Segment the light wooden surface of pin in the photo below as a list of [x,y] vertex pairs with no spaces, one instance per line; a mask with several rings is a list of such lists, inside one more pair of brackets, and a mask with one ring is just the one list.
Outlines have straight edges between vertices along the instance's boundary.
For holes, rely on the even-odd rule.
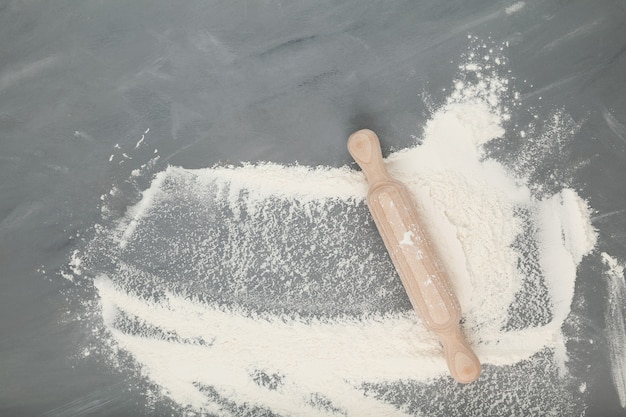
[[404,185],[390,176],[385,167],[377,135],[371,130],[363,129],[352,134],[348,141],[348,149],[365,174],[369,184],[367,202],[378,229],[411,302],[426,326],[437,333],[442,343],[451,374],[458,382],[469,383],[477,379],[481,369],[480,362],[463,335],[460,325],[461,310],[438,255],[420,221],[419,216],[414,206],[413,197]]

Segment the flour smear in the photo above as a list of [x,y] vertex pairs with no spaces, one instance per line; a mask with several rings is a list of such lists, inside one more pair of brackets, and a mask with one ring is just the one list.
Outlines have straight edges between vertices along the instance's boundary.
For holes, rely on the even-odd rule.
[[624,273],[625,267],[624,263],[604,252],[602,252],[602,258],[606,268],[605,275],[607,286],[607,294],[608,298],[606,306],[605,317],[611,367],[612,378],[620,400],[620,405],[626,409],[626,281],[625,283],[626,275]]
[[[595,247],[596,234],[590,224],[590,207],[565,183],[545,185],[523,170],[538,147],[550,150],[550,138],[537,127],[519,134],[509,121],[517,104],[501,45],[483,45],[474,38],[447,101],[434,110],[417,143],[385,158],[389,171],[408,186],[443,258],[462,307],[464,331],[484,366],[480,380],[464,387],[451,380],[436,336],[426,330],[412,309],[364,203],[367,187],[363,174],[353,168],[287,166],[269,163],[195,169],[170,166],[155,175],[135,205],[117,218],[107,196],[103,197],[104,220],[85,249],[72,255],[73,281],[94,290],[83,304],[93,315],[86,320],[103,339],[94,341],[87,352],[105,355],[112,367],[132,366],[155,397],[154,407],[164,407],[167,399],[174,403],[175,414],[239,416],[406,416],[493,415],[496,410],[506,410],[506,415],[579,415],[584,406],[584,391],[567,371],[568,354],[562,327],[570,312],[578,263]],[[491,156],[487,146],[506,135],[525,143],[504,163]],[[148,174],[133,171],[133,179]]]

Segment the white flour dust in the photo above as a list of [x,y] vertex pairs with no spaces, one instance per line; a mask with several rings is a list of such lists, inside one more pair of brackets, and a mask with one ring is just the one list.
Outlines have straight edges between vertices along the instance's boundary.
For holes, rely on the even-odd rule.
[[[193,170],[172,166],[157,174],[136,205],[111,224],[98,227],[95,237],[72,262],[95,285],[95,298],[85,303],[97,313],[106,342],[93,345],[96,351],[123,352],[159,395],[174,400],[179,410],[214,415],[316,415],[323,416],[490,415],[493,407],[507,410],[508,415],[550,414],[567,415],[581,408],[583,390],[568,390],[565,339],[562,329],[572,302],[577,265],[595,246],[596,234],[590,224],[590,209],[573,189],[552,184],[547,188],[515,170],[528,162],[523,150],[505,164],[491,158],[484,146],[505,134],[515,96],[505,75],[505,59],[491,47],[478,45],[465,59],[448,101],[432,114],[417,145],[390,155],[386,160],[389,171],[408,185],[444,259],[462,308],[464,330],[484,366],[480,380],[464,387],[450,379],[437,338],[425,329],[413,311],[364,203],[367,188],[363,175],[354,169],[263,164]],[[540,135],[525,134],[516,139],[531,142]]]
[[608,297],[605,316],[611,363],[612,378],[619,397],[620,403],[623,408],[626,408],[626,298],[626,276],[624,273],[625,268],[623,263],[606,253],[602,253],[602,258],[607,269],[605,275],[607,282],[607,295]]

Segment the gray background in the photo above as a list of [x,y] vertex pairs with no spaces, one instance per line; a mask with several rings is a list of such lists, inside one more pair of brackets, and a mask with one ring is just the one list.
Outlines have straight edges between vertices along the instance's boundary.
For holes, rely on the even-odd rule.
[[[500,43],[508,41],[508,65],[517,79],[522,105],[540,113],[561,106],[580,124],[569,158],[592,161],[577,172],[576,186],[597,212],[594,223],[601,233],[598,249],[626,258],[626,45],[626,3],[622,1],[527,1],[525,8],[509,16],[504,11],[513,1],[471,0],[378,1],[374,0],[140,1],[15,1],[0,1],[0,415],[94,416],[146,414],[141,395],[128,390],[123,374],[93,360],[77,365],[68,353],[86,337],[80,327],[62,319],[69,303],[61,291],[67,284],[56,275],[89,227],[99,220],[99,197],[140,162],[129,161],[123,166],[107,162],[115,144],[131,148],[149,126],[149,146],[136,150],[134,159],[146,161],[158,147],[161,163],[202,168],[219,162],[268,161],[339,166],[351,162],[344,141],[353,130],[368,126],[385,138],[385,151],[410,145],[428,116],[423,96],[440,103],[455,76],[461,55],[468,50],[468,34]],[[581,316],[583,336],[598,343],[582,348],[589,364],[574,371],[588,374],[589,416],[624,415],[610,379],[603,317],[606,288],[598,261],[587,261],[581,266],[576,303],[572,312]],[[523,113],[516,122],[526,124]]]

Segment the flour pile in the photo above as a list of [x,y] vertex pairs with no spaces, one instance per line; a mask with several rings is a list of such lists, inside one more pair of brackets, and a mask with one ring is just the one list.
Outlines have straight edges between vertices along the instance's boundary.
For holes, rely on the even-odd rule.
[[[364,202],[367,188],[363,175],[355,169],[262,164],[192,170],[171,166],[156,175],[138,203],[121,218],[99,227],[92,241],[74,257],[81,270],[73,274],[94,284],[97,295],[89,306],[97,315],[106,343],[93,343],[94,350],[126,355],[159,395],[175,401],[178,410],[216,415],[314,415],[325,416],[490,415],[494,407],[519,416],[537,413],[566,415],[582,406],[581,392],[567,389],[567,353],[562,328],[573,299],[577,265],[594,248],[596,235],[590,224],[590,209],[572,188],[550,186],[550,192],[516,170],[529,161],[525,153],[506,165],[491,157],[485,146],[502,137],[516,100],[505,74],[505,59],[491,48],[478,45],[466,58],[448,101],[432,114],[417,145],[391,154],[386,160],[389,171],[409,187],[444,259],[462,308],[464,331],[484,366],[482,377],[474,384],[459,386],[450,378],[436,336],[427,331],[413,312]],[[517,140],[534,141],[533,136],[525,134]]]

